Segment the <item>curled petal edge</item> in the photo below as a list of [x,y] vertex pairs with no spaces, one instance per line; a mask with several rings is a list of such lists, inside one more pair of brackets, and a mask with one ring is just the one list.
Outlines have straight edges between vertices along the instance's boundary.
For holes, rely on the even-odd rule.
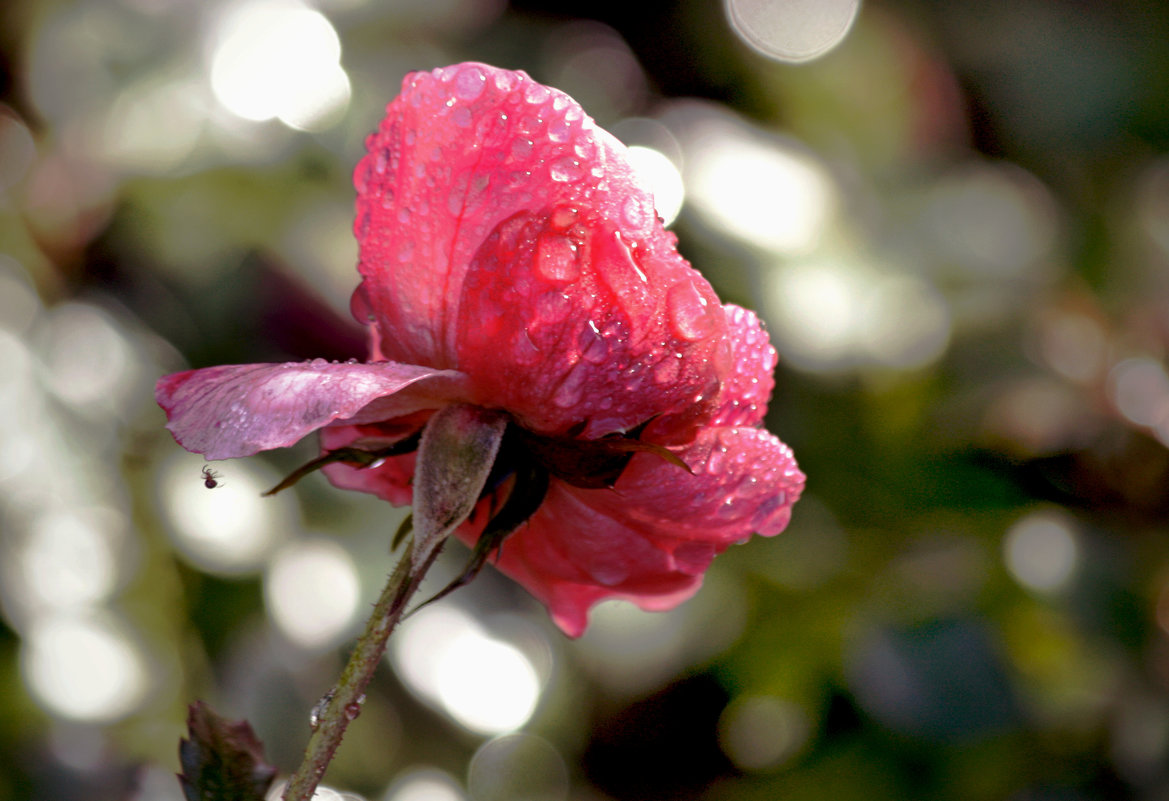
[[384,420],[423,410],[435,409],[467,398],[467,377],[459,372],[391,362],[363,363],[333,363],[316,360],[300,363],[229,365],[182,372],[162,377],[156,384],[156,400],[168,415],[167,427],[180,445],[211,460],[248,456],[266,450],[291,446],[310,433],[336,421],[364,422],[368,419]]

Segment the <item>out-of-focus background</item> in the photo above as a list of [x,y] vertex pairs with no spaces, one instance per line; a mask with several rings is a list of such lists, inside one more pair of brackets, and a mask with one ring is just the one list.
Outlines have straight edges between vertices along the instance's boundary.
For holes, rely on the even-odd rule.
[[[528,595],[491,572],[405,625],[326,782],[368,801],[736,801],[740,799],[1167,799],[1169,788],[1169,8],[1159,0],[884,0],[726,0],[564,3],[547,0],[58,0],[0,7],[0,800],[172,801],[186,704],[197,698],[254,724],[276,765],[291,770],[308,735],[309,710],[338,674],[348,642],[393,563],[386,546],[403,513],[315,478],[272,500],[257,495],[313,449],[217,465],[222,488],[204,489],[200,460],[175,446],[151,397],[162,373],[221,363],[360,356],[363,343],[346,310],[356,280],[350,171],[405,72],[473,58],[523,70],[570,93],[634,150],[685,253],[727,299],[760,310],[782,355],[769,426],[793,446],[810,480],[787,533],[734,548],[715,562],[702,593],[674,612],[653,615],[607,603],[580,641],[567,641]],[[438,573],[453,576],[467,552],[452,547]]]

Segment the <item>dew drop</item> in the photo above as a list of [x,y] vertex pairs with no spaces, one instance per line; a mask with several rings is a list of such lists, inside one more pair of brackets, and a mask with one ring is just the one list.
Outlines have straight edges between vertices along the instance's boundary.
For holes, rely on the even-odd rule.
[[509,356],[519,363],[528,365],[537,363],[541,358],[542,354],[531,338],[527,330],[522,328],[513,335]]
[[571,127],[567,121],[562,118],[558,118],[550,122],[547,131],[547,135],[550,140],[560,143],[565,142],[570,138],[571,132]]
[[525,99],[529,104],[538,105],[545,103],[548,99],[550,95],[548,88],[534,81],[527,84],[525,88]]
[[667,385],[676,382],[680,374],[681,362],[681,354],[671,354],[662,359],[654,368],[654,380],[661,385]]
[[398,257],[399,262],[404,263],[408,262],[413,258],[414,250],[414,242],[410,239],[404,239],[399,246]]
[[580,265],[577,258],[577,248],[575,243],[567,237],[559,234],[544,234],[539,237],[537,257],[537,268],[540,274],[550,280],[560,282],[572,282],[580,276]]
[[565,156],[557,159],[550,164],[549,169],[549,174],[552,180],[559,182],[566,182],[579,180],[584,174],[579,161],[572,157]]
[[572,306],[572,301],[564,293],[557,291],[549,291],[536,299],[535,314],[538,321],[542,323],[556,323],[562,321],[567,315]]
[[398,210],[397,217],[399,222],[405,225],[409,223],[411,218],[411,210],[407,207],[403,206]]
[[311,730],[316,731],[319,727],[326,711],[334,696],[334,692],[331,689],[316,702],[310,711],[309,722]]
[[640,199],[634,196],[629,196],[623,205],[622,210],[622,215],[625,222],[630,228],[639,229],[645,224],[646,216]]
[[577,210],[568,206],[563,206],[554,210],[551,216],[550,221],[551,226],[559,230],[565,230],[575,222],[577,218]]
[[486,83],[486,75],[477,65],[461,68],[454,81],[454,90],[457,97],[469,101],[478,98],[484,90]]
[[583,390],[588,378],[588,368],[581,362],[572,367],[555,392],[552,398],[553,404],[562,409],[567,409],[579,403],[582,396]]
[[670,288],[667,295],[667,309],[674,334],[680,338],[689,341],[697,341],[712,334],[715,329],[715,321],[714,310],[690,280],[683,280]]
[[707,473],[713,475],[717,475],[725,472],[728,460],[727,455],[728,452],[726,447],[722,445],[717,445],[711,449],[705,468]]
[[457,127],[466,128],[470,127],[472,120],[472,115],[470,109],[464,106],[460,106],[453,111],[452,119]]
[[533,147],[533,142],[529,139],[521,137],[512,140],[511,153],[512,157],[518,160],[525,160],[530,154]]
[[574,145],[574,151],[580,159],[587,161],[593,157],[595,151],[593,145],[590,141],[583,139],[579,139]]
[[592,364],[600,364],[606,361],[610,352],[610,345],[590,319],[586,328],[582,329],[578,339],[578,345],[583,359]]

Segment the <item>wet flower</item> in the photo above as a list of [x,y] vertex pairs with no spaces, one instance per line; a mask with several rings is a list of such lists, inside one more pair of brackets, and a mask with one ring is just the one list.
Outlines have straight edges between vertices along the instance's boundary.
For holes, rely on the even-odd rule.
[[[353,296],[353,313],[371,332],[369,362],[223,365],[160,379],[156,396],[180,445],[215,460],[288,446],[319,429],[326,475],[339,487],[368,491],[399,505],[431,498],[432,472],[466,474],[474,493],[466,510],[447,510],[455,535],[469,544],[491,536],[493,562],[545,604],[559,627],[574,637],[585,630],[589,607],[605,598],[624,598],[652,611],[670,608],[696,592],[714,555],[756,533],[771,536],[783,530],[805,482],[788,448],[761,426],[772,387],[776,354],[757,318],[750,311],[720,303],[708,283],[679,255],[619,142],[594,124],[571,98],[520,73],[470,63],[408,76],[355,170],[361,284]],[[461,431],[479,437],[468,467],[438,454],[459,450]],[[456,437],[441,446],[439,427]]]

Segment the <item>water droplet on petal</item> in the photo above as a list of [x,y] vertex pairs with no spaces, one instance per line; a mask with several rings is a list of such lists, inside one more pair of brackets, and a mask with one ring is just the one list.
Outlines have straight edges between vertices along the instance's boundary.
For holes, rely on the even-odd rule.
[[403,206],[398,211],[397,217],[400,223],[405,224],[409,223],[411,216],[411,212],[409,208]]
[[555,209],[550,218],[550,225],[555,228],[561,230],[566,229],[576,221],[577,217],[577,210],[569,206],[565,206]]
[[606,361],[610,352],[610,345],[596,327],[591,320],[578,336],[578,346],[583,359],[592,364],[600,364]]
[[414,251],[414,242],[410,239],[404,239],[399,246],[398,257],[399,262],[405,263],[411,261]]
[[569,282],[576,280],[580,274],[580,265],[577,259],[577,248],[575,243],[566,236],[555,234],[544,234],[539,237],[536,265],[541,275],[552,281]]
[[525,99],[529,104],[538,105],[545,103],[548,99],[550,95],[549,89],[541,84],[533,81],[528,83],[525,89]]
[[535,312],[536,319],[541,323],[556,323],[564,320],[573,305],[569,297],[558,291],[550,291],[540,296],[536,301]]
[[555,392],[552,399],[553,404],[561,408],[569,408],[579,403],[588,377],[588,369],[584,364],[578,363],[572,367]]
[[716,322],[715,311],[690,280],[684,280],[669,288],[667,296],[668,313],[674,334],[684,340],[697,341],[714,333]]
[[464,106],[461,106],[453,110],[452,119],[457,127],[463,128],[467,128],[471,125],[472,119],[472,115],[470,109]]
[[554,142],[565,142],[570,138],[571,130],[570,124],[561,117],[550,122],[547,131],[548,138]]
[[680,374],[681,364],[681,354],[669,354],[654,367],[654,378],[656,382],[662,385],[667,385],[676,382]]
[[634,196],[629,196],[623,205],[622,210],[622,215],[627,225],[631,228],[635,229],[639,229],[645,224],[646,216],[640,199]]
[[564,156],[553,161],[549,166],[549,174],[553,181],[564,182],[575,181],[581,178],[584,173],[579,161],[572,157]]
[[527,158],[531,152],[534,143],[529,139],[520,137],[513,140],[511,146],[511,153],[512,157],[518,160],[523,160]]
[[474,100],[482,94],[486,83],[486,76],[482,69],[473,65],[460,68],[454,82],[454,90],[457,97],[466,101]]

